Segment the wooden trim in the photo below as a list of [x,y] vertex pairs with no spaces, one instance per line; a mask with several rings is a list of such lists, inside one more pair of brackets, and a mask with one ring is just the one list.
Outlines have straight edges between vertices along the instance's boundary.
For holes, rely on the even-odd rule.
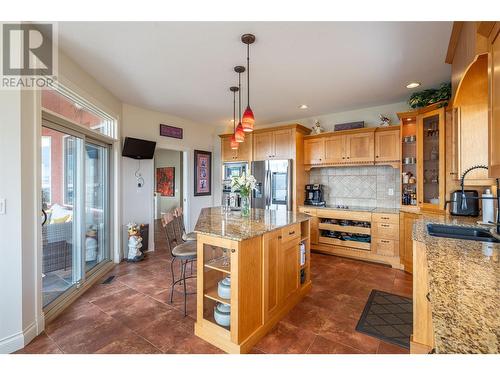
[[489,37],[494,27],[495,27],[496,21],[481,21],[477,22],[477,33],[487,38]]
[[359,250],[352,248],[340,246],[335,246],[324,244],[317,243],[319,244],[311,244],[311,251],[325,254],[334,255],[379,263],[385,264],[397,269],[402,269],[403,267],[400,263],[398,256],[386,256],[375,254],[369,251],[365,250]]
[[334,136],[343,135],[347,135],[351,134],[375,132],[375,131],[380,128],[376,127],[366,127],[362,128],[356,129],[337,131],[333,131],[325,132],[318,134],[304,136],[304,139],[310,139],[326,137],[336,135]]
[[[447,102],[443,101],[441,101],[436,103],[429,105],[428,106],[416,109],[414,111],[402,112],[398,112],[397,114],[400,119],[401,120],[405,118],[416,118],[416,116],[428,113],[436,110],[438,109],[445,108],[449,107],[444,105]],[[453,101],[450,99],[449,104]]]
[[452,64],[456,48],[458,44],[460,35],[464,22],[462,21],[455,21],[453,24],[452,31],[451,33],[445,60],[445,63],[450,64]]
[[305,134],[309,134],[312,130],[300,124],[287,124],[289,125],[284,125],[272,127],[269,127],[254,129],[253,134],[263,133],[271,131],[283,130],[290,129],[294,129]]
[[392,125],[385,127],[376,127],[375,130],[377,132],[382,132],[389,131],[400,130],[401,126],[399,124],[397,125]]

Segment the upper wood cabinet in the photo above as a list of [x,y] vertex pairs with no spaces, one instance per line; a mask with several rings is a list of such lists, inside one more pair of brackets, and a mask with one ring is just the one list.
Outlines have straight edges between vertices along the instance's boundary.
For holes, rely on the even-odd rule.
[[323,159],[325,163],[330,164],[336,164],[341,163],[346,161],[346,149],[345,151],[346,143],[346,137],[341,135],[335,135],[329,136],[324,138],[324,157]]
[[349,163],[359,163],[374,162],[374,132],[368,132],[366,133],[350,134],[345,136],[345,151],[346,161]]
[[311,166],[320,166],[382,164],[386,164],[399,167],[400,155],[400,139],[399,126],[392,126],[387,128],[367,128],[327,133],[322,134],[305,138],[304,143],[304,164]]
[[[399,161],[401,157],[400,150],[400,131],[398,126],[397,129],[391,130],[380,129],[375,132],[375,163],[394,162]],[[390,127],[389,129],[394,127]]]
[[254,141],[253,152],[254,160],[264,160],[273,159],[277,160],[286,159],[290,159],[294,157],[295,144],[294,131],[290,128],[286,129],[282,129],[260,132],[254,134]]
[[500,22],[497,21],[489,37],[489,122],[489,177],[500,178]]
[[325,138],[316,138],[312,139],[304,140],[304,154],[305,164],[319,164],[325,160]]
[[232,150],[230,142],[231,135],[221,135],[221,158],[223,162],[240,161],[252,161],[252,134],[247,134],[243,143],[240,143],[238,150]]

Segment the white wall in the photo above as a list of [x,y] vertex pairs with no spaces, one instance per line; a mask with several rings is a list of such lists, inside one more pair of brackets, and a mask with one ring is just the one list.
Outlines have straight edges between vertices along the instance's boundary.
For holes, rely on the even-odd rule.
[[183,177],[182,170],[182,153],[178,151],[162,149],[157,148],[155,152],[154,161],[154,175],[155,179],[154,184],[154,188],[156,191],[156,172],[157,168],[168,167],[175,167],[174,174],[175,172],[174,181],[174,197],[158,196],[158,214],[171,211],[177,207],[181,207],[182,187],[182,181]]
[[[198,218],[201,208],[208,207],[214,205],[214,196],[194,197],[194,157],[193,153],[195,149],[213,152],[212,169],[212,187],[215,187],[220,179],[220,152],[218,146],[214,149],[215,128],[199,124],[164,113],[148,110],[124,103],[122,110],[123,120],[122,137],[129,136],[158,142],[156,148],[184,151],[188,152],[188,163],[185,169],[188,173],[186,177],[188,197],[184,196],[185,215],[187,216],[187,229],[192,230]],[[122,222],[125,224],[131,221],[150,223],[150,232],[153,227],[153,199],[151,194],[154,181],[154,165],[153,160],[141,161],[141,172],[146,184],[143,189],[137,189],[136,180],[134,172],[137,168],[137,161],[129,158],[122,158]],[[159,124],[165,124],[183,128],[183,140],[159,136]],[[189,198],[190,207],[186,207],[186,198]],[[150,246],[152,236],[150,236]]]

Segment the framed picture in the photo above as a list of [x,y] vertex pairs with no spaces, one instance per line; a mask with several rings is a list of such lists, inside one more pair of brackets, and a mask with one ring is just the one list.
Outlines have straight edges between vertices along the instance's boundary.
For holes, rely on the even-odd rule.
[[162,136],[179,139],[183,139],[183,129],[178,127],[171,126],[163,124],[160,124],[160,135]]
[[175,167],[161,167],[156,169],[156,190],[161,196],[170,197],[175,197]]
[[194,196],[206,196],[211,195],[211,169],[212,153],[206,151],[194,150]]

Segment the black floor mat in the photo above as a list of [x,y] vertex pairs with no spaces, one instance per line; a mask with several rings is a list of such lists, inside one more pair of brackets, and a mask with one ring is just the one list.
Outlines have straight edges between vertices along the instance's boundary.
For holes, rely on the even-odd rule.
[[410,347],[409,341],[413,326],[412,305],[412,299],[377,290],[372,290],[363,312],[356,327],[357,331],[377,338],[384,341],[409,349]]

